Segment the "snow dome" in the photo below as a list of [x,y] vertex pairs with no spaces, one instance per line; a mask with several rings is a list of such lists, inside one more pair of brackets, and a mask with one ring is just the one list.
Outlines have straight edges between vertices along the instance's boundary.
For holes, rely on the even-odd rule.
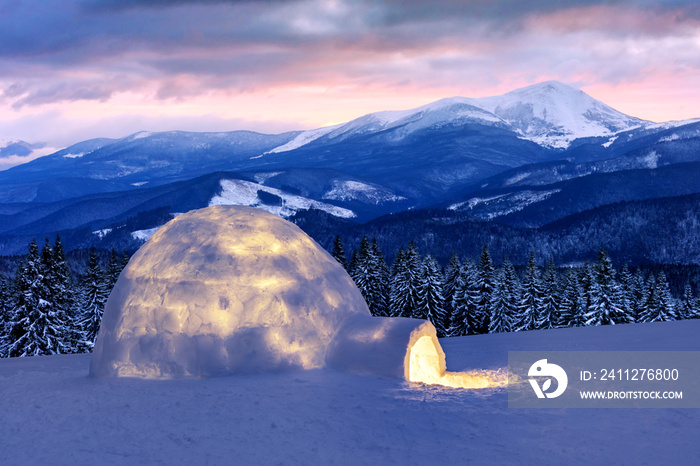
[[[96,377],[131,377],[152,378],[205,377],[238,373],[271,371],[289,368],[310,369],[329,366],[337,369],[385,375],[430,383],[443,383],[454,378],[445,372],[445,358],[431,322],[416,319],[372,317],[361,294],[340,264],[295,225],[277,216],[255,208],[236,206],[214,206],[180,215],[159,229],[136,253],[122,272],[107,302],[91,361],[90,374]],[[478,386],[484,386],[485,381],[471,380]]]

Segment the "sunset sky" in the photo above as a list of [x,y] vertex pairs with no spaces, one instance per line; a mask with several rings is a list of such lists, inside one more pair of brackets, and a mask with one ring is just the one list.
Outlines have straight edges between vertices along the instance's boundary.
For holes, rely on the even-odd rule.
[[270,132],[313,128],[345,121],[373,111],[411,108],[448,96],[476,97],[497,94],[545,80],[556,79],[583,90],[624,113],[655,121],[700,117],[700,8],[697,1],[628,1],[416,0],[271,0],[230,1],[151,0],[0,0],[0,138],[42,142],[58,148],[92,137],[121,137],[140,130],[224,131],[242,129]]

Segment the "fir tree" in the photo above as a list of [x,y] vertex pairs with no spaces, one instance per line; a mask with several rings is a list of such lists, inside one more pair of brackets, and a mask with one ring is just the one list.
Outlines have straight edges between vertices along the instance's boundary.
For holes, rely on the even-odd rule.
[[519,307],[517,321],[514,325],[514,331],[520,331],[537,329],[538,317],[541,313],[542,305],[542,297],[541,286],[539,276],[539,270],[536,263],[534,252],[532,252],[529,257],[528,264],[523,278],[521,299]]
[[558,279],[556,269],[551,258],[545,271],[542,283],[542,298],[540,312],[535,326],[540,329],[547,329],[556,328],[559,320],[558,316],[560,308],[560,298],[558,288]]
[[121,261],[119,256],[114,248],[112,248],[109,261],[107,267],[105,271],[105,280],[107,289],[110,293],[117,281],[122,269],[121,265]]
[[621,295],[620,307],[625,311],[629,318],[629,322],[634,322],[635,318],[633,304],[634,298],[633,294],[634,278],[629,270],[627,264],[625,264],[620,273],[619,284]]
[[675,320],[676,318],[675,308],[668,284],[664,273],[660,272],[656,281],[653,276],[650,276],[648,282],[648,289],[647,300],[639,318],[639,322],[653,322]]
[[477,280],[476,287],[478,291],[478,303],[474,313],[474,327],[477,333],[484,333],[488,332],[490,315],[489,307],[494,286],[495,272],[492,260],[487,246],[484,244],[477,269]]
[[347,259],[346,258],[346,254],[342,242],[341,238],[338,234],[334,241],[333,245],[333,249],[331,255],[342,265],[344,269],[348,269]]
[[80,298],[82,313],[80,322],[80,326],[83,332],[83,339],[85,346],[89,349],[93,347],[95,339],[99,329],[104,309],[109,293],[97,255],[96,250],[91,248],[87,269],[85,275],[81,278],[80,293]]
[[371,297],[373,315],[380,316],[389,316],[390,278],[389,270],[384,257],[378,245],[377,239],[373,237],[373,241],[369,251],[369,272],[370,276],[369,283],[369,293]]
[[502,266],[504,285],[504,295],[505,303],[507,306],[507,315],[509,322],[509,328],[512,330],[513,325],[517,318],[518,314],[518,307],[521,300],[521,286],[517,274],[513,265],[506,256]]
[[392,278],[391,285],[391,315],[398,317],[413,317],[418,315],[420,297],[419,290],[422,267],[421,260],[418,252],[413,243],[411,242],[401,258],[401,263],[394,267],[395,274]]
[[0,357],[4,356],[9,337],[8,335],[10,327],[10,311],[13,307],[11,303],[12,297],[10,290],[9,278],[4,275],[0,275]]
[[684,291],[682,300],[681,305],[677,313],[679,319],[689,319],[696,318],[698,314],[697,303],[696,299],[694,298],[691,285],[687,283],[684,288]]
[[460,272],[461,264],[455,252],[453,252],[449,262],[445,270],[444,277],[443,294],[445,302],[445,310],[447,317],[447,327],[449,328],[451,321],[451,317],[453,313],[452,303],[454,298],[455,293],[460,281]]
[[614,277],[615,273],[611,260],[604,249],[601,249],[594,270],[593,282],[591,288],[593,294],[588,311],[586,315],[586,325],[607,325],[624,323],[628,323],[632,321],[632,316],[621,306],[622,298],[622,292]]
[[447,315],[445,308],[445,300],[443,294],[443,279],[438,262],[431,256],[429,255],[424,259],[419,290],[420,301],[419,306],[419,317],[430,320],[436,328],[438,336],[442,337],[446,335]]
[[5,351],[10,357],[55,354],[68,352],[64,341],[65,323],[62,319],[62,315],[54,309],[52,303],[46,299],[51,299],[45,280],[46,272],[42,263],[42,256],[45,262],[53,255],[50,247],[43,249],[41,257],[35,240],[30,241],[28,256],[20,268],[17,278],[18,293],[16,307],[12,313],[9,340]]
[[459,336],[476,334],[479,330],[476,319],[480,302],[480,295],[478,287],[477,271],[474,265],[470,262],[465,261],[460,270],[460,278],[457,284],[452,304],[453,313],[451,319],[451,325],[448,331],[449,336]]
[[494,288],[491,294],[489,307],[490,313],[489,326],[488,333],[501,333],[511,331],[511,317],[512,312],[511,305],[507,296],[508,294],[504,270],[500,269],[496,275],[494,284]]
[[640,321],[640,315],[642,314],[647,298],[648,287],[644,277],[642,270],[638,267],[632,281],[630,305],[632,318],[636,321]]
[[582,291],[579,279],[579,271],[572,267],[568,272],[566,278],[560,306],[560,311],[556,323],[558,327],[576,327],[583,326],[585,322],[583,308],[584,295]]

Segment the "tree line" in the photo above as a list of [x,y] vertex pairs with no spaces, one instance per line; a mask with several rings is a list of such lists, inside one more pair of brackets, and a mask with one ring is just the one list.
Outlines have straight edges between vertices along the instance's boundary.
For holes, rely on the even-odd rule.
[[76,281],[71,273],[66,260],[64,248],[58,235],[52,246],[47,238],[41,250],[34,239],[29,243],[27,256],[20,265],[13,279],[7,276],[0,277],[0,357],[14,357],[88,352],[92,349],[100,324],[105,303],[121,271],[128,261],[128,254],[119,255],[113,248],[106,268],[102,268],[95,248],[91,249],[87,265],[83,274]]
[[388,266],[376,240],[371,241],[365,236],[348,263],[341,237],[336,236],[331,254],[346,268],[365,299],[373,315],[429,319],[435,326],[439,336],[457,336],[553,328],[663,321],[700,317],[700,300],[694,297],[691,287],[686,285],[682,298],[672,297],[664,272],[646,274],[639,267],[633,275],[626,265],[618,274],[605,250],[601,248],[596,261],[581,267],[569,267],[562,273],[551,260],[544,269],[539,267],[534,253],[530,253],[527,265],[521,275],[507,258],[496,268],[486,245],[476,262],[466,259],[460,261],[454,252],[444,271],[431,254],[421,257],[413,243],[399,250],[392,265]]
[[[695,297],[688,283],[681,297],[673,298],[664,272],[646,273],[638,268],[633,275],[625,265],[618,274],[607,252],[601,248],[596,262],[580,267],[557,268],[551,259],[545,268],[539,267],[534,253],[530,254],[527,266],[519,273],[507,258],[497,267],[485,245],[477,262],[467,259],[460,260],[454,253],[444,270],[432,255],[421,256],[413,243],[399,250],[391,266],[386,261],[377,241],[364,237],[348,262],[341,238],[337,235],[331,253],[348,272],[364,297],[373,315],[429,319],[442,337],[579,326],[700,318],[700,300]],[[62,243],[57,235],[52,246],[47,238],[41,250],[33,239],[28,246],[28,253],[13,276],[0,275],[0,357],[7,357],[88,352],[92,350],[107,299],[129,257],[126,253],[119,255],[113,248],[106,266],[102,266],[96,249],[91,249],[86,266],[76,280],[70,272]]]

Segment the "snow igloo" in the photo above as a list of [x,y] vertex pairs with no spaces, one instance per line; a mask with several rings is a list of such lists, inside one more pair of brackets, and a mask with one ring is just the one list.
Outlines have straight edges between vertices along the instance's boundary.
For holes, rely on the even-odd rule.
[[93,377],[192,378],[293,369],[312,369],[326,367],[355,372],[385,375],[411,381],[460,387],[484,387],[489,385],[489,379],[479,374],[453,373],[445,371],[445,355],[438,341],[434,326],[426,320],[372,316],[360,292],[344,269],[336,260],[295,225],[277,216],[255,208],[236,206],[213,206],[180,215],[159,229],[136,253],[122,272],[107,302],[91,360],[90,373]]

